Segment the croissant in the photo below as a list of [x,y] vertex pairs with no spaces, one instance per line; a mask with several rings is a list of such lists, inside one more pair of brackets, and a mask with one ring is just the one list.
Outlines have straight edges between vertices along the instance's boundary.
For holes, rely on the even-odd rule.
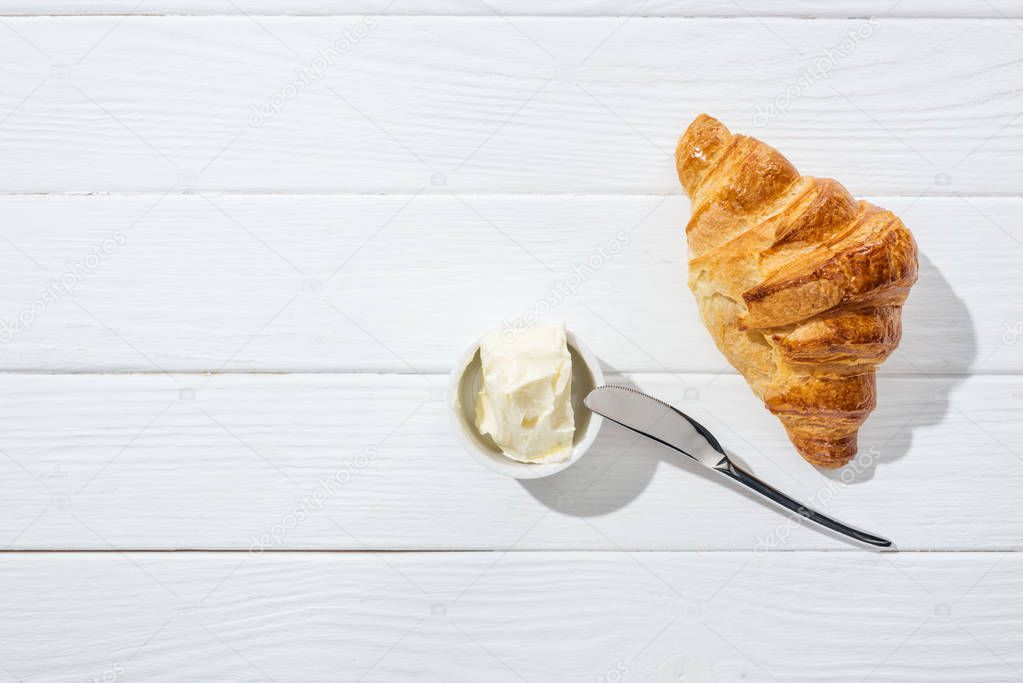
[[679,180],[692,202],[692,215],[685,231],[690,251],[689,282],[705,324],[719,348],[769,410],[779,418],[796,449],[809,463],[826,468],[842,467],[856,454],[858,429],[876,405],[875,367],[892,353],[901,337],[901,308],[918,274],[917,249],[911,234],[895,214],[864,201],[857,201],[835,180],[802,176],[781,153],[755,138],[732,134],[721,122],[704,114],[696,118],[679,141],[675,157]]

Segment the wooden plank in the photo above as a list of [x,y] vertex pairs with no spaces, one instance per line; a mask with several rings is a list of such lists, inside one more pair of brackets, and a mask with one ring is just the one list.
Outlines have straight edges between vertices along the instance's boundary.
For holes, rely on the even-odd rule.
[[569,0],[553,4],[536,0],[490,0],[485,4],[471,0],[294,0],[286,3],[270,0],[92,0],[87,4],[74,0],[1,0],[0,15],[95,15],[116,14],[145,15],[341,15],[374,14],[408,16],[586,16],[639,17],[749,17],[854,18],[868,16],[941,18],[954,17],[1017,18],[1023,16],[1019,5],[1008,0],[981,3],[964,0],[859,0],[836,3],[823,0],[791,0],[781,3],[764,0],[745,0],[740,5],[702,0]]
[[[0,366],[8,370],[79,371],[414,371],[445,372],[471,339],[490,328],[522,317],[542,323],[564,319],[613,371],[731,372],[701,324],[685,280],[685,246],[681,235],[689,204],[680,197],[513,197],[450,195],[433,197],[189,196],[0,197],[6,243],[0,243]],[[922,198],[918,200],[881,197],[874,200],[901,213],[916,234],[922,253],[922,275],[905,309],[905,333],[900,349],[882,371],[954,374],[1023,371],[1023,345],[1013,343],[1023,332],[1017,301],[1022,285],[1023,200],[998,198]],[[66,279],[73,294],[47,295],[49,281]]]
[[[3,163],[0,167],[0,187],[9,192],[148,190],[184,189],[325,192],[592,192],[665,193],[677,191],[671,152],[681,131],[696,114],[709,110],[739,131],[756,134],[782,149],[808,174],[838,176],[856,193],[919,196],[922,192],[1020,194],[1016,161],[1023,152],[1023,93],[1016,87],[1022,51],[1018,28],[1008,21],[805,20],[778,18],[565,18],[433,17],[130,17],[14,17],[4,20],[9,37],[0,48]],[[348,43],[311,77],[314,59],[341,36]],[[285,89],[299,70],[304,74],[302,90]]]
[[[443,376],[381,375],[79,375],[5,375],[0,386],[0,476],[9,484],[0,503],[0,543],[11,549],[382,549],[739,549],[748,551],[848,548],[815,530],[795,526],[779,513],[694,472],[678,455],[613,425],[605,425],[596,447],[578,464],[551,479],[520,483],[485,470],[461,450],[451,430]],[[1023,479],[1023,427],[1018,419],[1023,392],[1020,376],[885,377],[879,385],[879,406],[861,432],[861,459],[845,473],[821,474],[796,455],[776,419],[764,410],[737,375],[611,375],[610,381],[627,382],[677,405],[710,428],[735,455],[763,478],[844,520],[893,538],[902,549],[1000,550],[1015,547],[1023,533],[1023,522],[1015,512]]]
[[14,554],[0,558],[0,591],[8,618],[0,620],[4,672],[13,678],[43,681],[128,677],[149,680],[417,680],[501,681],[701,680],[800,681],[897,680],[1018,681],[1023,672],[1023,561],[1018,553],[901,554],[777,553],[758,559],[742,553],[573,553],[277,554],[254,558],[237,554]]

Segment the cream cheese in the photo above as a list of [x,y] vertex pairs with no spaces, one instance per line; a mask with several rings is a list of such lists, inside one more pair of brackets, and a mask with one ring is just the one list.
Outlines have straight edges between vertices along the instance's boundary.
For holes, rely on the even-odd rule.
[[489,434],[507,457],[523,462],[536,463],[560,462],[568,459],[571,453],[575,428],[571,396],[572,364],[564,325],[549,325],[527,330],[504,330],[489,334],[481,340],[482,385],[476,401],[476,426],[482,434]]

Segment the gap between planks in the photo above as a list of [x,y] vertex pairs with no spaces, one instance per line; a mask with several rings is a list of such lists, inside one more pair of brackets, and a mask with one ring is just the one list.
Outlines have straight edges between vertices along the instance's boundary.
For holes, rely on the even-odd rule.
[[[323,548],[277,548],[262,550],[260,554],[287,555],[325,554],[366,555],[383,554],[415,554],[426,555],[499,553],[504,554],[556,554],[576,553],[613,555],[630,554],[670,554],[675,555],[714,554],[754,554],[750,548],[664,549],[650,548],[625,550],[611,549],[549,548],[545,549],[511,548],[394,549],[389,548],[339,549]],[[191,547],[187,548],[118,548],[96,549],[53,548],[39,549],[0,549],[0,555],[87,554],[122,554],[126,553],[153,554],[181,553],[186,554],[249,554],[250,550],[243,548],[213,548]],[[1023,545],[1001,548],[948,548],[872,551],[853,547],[831,548],[780,548],[768,550],[768,554],[862,553],[871,555],[880,554],[1011,554],[1023,552]]]
[[[200,376],[204,377],[225,376],[378,376],[382,377],[397,376],[415,376],[447,378],[452,368],[428,368],[415,372],[404,368],[388,369],[367,369],[279,370],[270,369],[256,370],[173,370],[169,371],[151,370],[121,370],[80,368],[61,370],[7,369],[0,366],[0,376],[125,376],[170,376],[179,377]],[[888,373],[882,370],[877,373],[879,378],[923,378],[940,379],[982,377],[1023,377],[1023,372],[1013,371],[988,371],[984,370],[956,372],[893,371]],[[620,378],[633,375],[673,376],[677,375],[700,376],[713,378],[723,376],[739,376],[738,372],[732,367],[718,371],[678,369],[657,370],[616,368],[606,372],[605,379]]]
[[0,19],[60,18],[86,19],[93,18],[170,18],[213,19],[286,18],[359,19],[369,15],[391,18],[454,20],[506,19],[582,20],[593,19],[664,19],[728,21],[732,20],[761,19],[803,21],[840,20],[863,20],[880,17],[888,21],[946,21],[950,20],[1005,21],[1023,17],[1023,12],[1009,10],[996,16],[964,13],[950,14],[889,14],[882,12],[835,14],[826,13],[818,14],[754,11],[726,15],[691,13],[591,13],[587,14],[553,13],[548,14],[534,13],[453,14],[447,13],[384,12],[380,13],[369,11],[358,13],[301,10],[290,13],[260,11],[216,12],[186,11],[168,11],[164,12],[78,11],[5,12],[0,7]]
[[[0,198],[64,198],[85,197],[108,198],[187,197],[216,196],[263,198],[270,197],[288,198],[292,197],[383,198],[437,197],[449,199],[455,192],[427,189],[421,192],[402,191],[372,192],[354,192],[313,190],[307,191],[284,190],[280,191],[262,191],[212,188],[181,191],[138,190],[73,190],[0,192]],[[651,198],[681,196],[681,192],[531,192],[459,191],[456,196],[480,198],[494,197],[505,198],[560,198],[571,199],[602,198]],[[959,193],[936,191],[921,195],[917,194],[859,193],[858,197],[901,199],[975,198],[980,199],[1023,199],[1023,192],[1009,192]]]

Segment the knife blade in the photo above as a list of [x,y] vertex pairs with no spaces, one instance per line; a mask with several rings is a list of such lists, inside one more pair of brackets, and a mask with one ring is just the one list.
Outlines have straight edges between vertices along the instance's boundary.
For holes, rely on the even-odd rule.
[[629,387],[606,384],[593,390],[584,399],[585,405],[593,412],[677,451],[716,473],[748,488],[772,504],[861,543],[878,549],[893,546],[890,540],[850,526],[805,505],[756,477],[733,462],[713,434],[697,421],[667,403]]

